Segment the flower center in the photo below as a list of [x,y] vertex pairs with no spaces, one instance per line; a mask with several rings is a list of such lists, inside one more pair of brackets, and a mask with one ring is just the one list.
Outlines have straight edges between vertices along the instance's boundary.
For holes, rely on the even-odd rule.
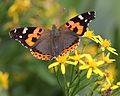
[[103,59],[106,63],[110,61],[111,60],[107,57],[104,57]]
[[105,48],[109,47],[110,45],[111,47],[111,42],[110,41],[105,39],[103,42],[102,46]]
[[68,55],[63,55],[65,56],[60,56],[55,59],[60,63],[65,63],[66,60],[67,62]]
[[96,66],[96,62],[95,61],[91,61],[90,63],[89,61],[89,65],[91,68],[95,68]]
[[87,31],[84,35],[84,37],[92,38],[93,35],[94,37],[93,31]]

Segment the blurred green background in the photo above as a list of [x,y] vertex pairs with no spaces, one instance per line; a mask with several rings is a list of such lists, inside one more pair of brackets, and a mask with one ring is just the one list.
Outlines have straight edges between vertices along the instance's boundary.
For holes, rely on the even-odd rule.
[[[38,60],[32,56],[28,49],[24,48],[21,44],[9,38],[9,31],[13,28],[17,27],[36,26],[41,25],[46,28],[51,28],[51,24],[56,24],[58,27],[64,23],[72,17],[78,14],[88,11],[95,10],[97,14],[96,19],[91,23],[90,24],[89,28],[94,30],[94,33],[103,36],[103,37],[111,40],[112,44],[113,47],[117,49],[118,55],[120,52],[120,0],[0,0],[0,71],[7,72],[9,73],[9,88],[8,90],[9,96],[63,96],[63,94],[57,83],[56,79],[52,74],[47,68],[48,64],[51,62]],[[118,56],[112,55],[114,56],[112,57],[117,59],[116,64],[117,76],[117,80],[119,80],[120,82],[120,60],[119,62],[120,56]]]

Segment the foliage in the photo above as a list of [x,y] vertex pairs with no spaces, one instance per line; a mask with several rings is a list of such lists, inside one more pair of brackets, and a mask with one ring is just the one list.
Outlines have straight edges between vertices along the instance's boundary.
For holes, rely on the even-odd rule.
[[[83,36],[82,41],[80,44],[81,46],[76,50],[75,51],[74,55],[66,54],[64,56],[60,56],[56,58],[56,62],[54,62],[48,66],[49,69],[53,68],[54,71],[56,75],[57,80],[59,85],[63,90],[65,94],[65,96],[76,96],[77,94],[81,96],[83,94],[87,96],[99,96],[113,95],[120,91],[114,92],[114,90],[119,88],[120,86],[120,82],[117,82],[115,85],[114,82],[114,78],[113,78],[115,74],[113,74],[109,68],[110,64],[114,62],[116,60],[114,59],[110,59],[110,52],[116,55],[119,55],[116,53],[116,49],[113,48],[109,45],[111,44],[109,40],[105,39],[102,39],[100,35],[95,35],[94,36],[93,31],[87,31]],[[85,47],[88,46],[89,46],[90,50],[91,48],[89,45],[92,43],[91,40],[98,44],[98,48],[95,44],[94,47],[97,47],[97,50],[91,51],[94,53],[86,53],[86,50],[89,50]],[[87,92],[81,92],[81,90],[85,89],[89,91]],[[61,77],[64,79],[60,82],[59,79]],[[58,69],[58,71],[55,70],[55,67],[59,68]],[[61,69],[62,77],[59,73]],[[83,86],[82,85],[87,83],[87,85]],[[68,70],[70,71],[65,71]],[[70,69],[69,67],[70,65]],[[80,49],[82,50],[79,50]],[[78,50],[80,51],[77,51]],[[114,70],[115,72],[115,69]]]

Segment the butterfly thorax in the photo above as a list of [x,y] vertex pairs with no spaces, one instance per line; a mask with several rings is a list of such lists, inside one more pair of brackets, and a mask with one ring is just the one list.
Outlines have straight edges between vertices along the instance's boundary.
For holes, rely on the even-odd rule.
[[52,34],[54,38],[58,37],[60,34],[59,30],[57,29],[56,25],[53,25],[52,28]]
[[55,57],[56,56],[61,53],[60,52],[59,50],[60,48],[60,32],[54,24],[52,27],[51,33],[51,37],[52,43],[51,41],[52,45],[51,43],[52,47],[52,53]]

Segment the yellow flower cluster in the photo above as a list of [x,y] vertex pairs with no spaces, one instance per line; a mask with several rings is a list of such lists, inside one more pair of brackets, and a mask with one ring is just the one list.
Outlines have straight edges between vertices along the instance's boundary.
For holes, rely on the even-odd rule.
[[8,88],[9,80],[8,82],[9,74],[8,73],[4,73],[0,71],[0,88],[4,88],[6,91]]
[[90,31],[90,30],[86,32],[83,37],[89,38],[90,39],[101,45],[101,49],[104,53],[105,50],[107,50],[116,55],[119,55],[116,53],[116,49],[115,49],[111,47],[111,43],[110,40],[105,39],[101,39],[103,38],[99,35],[95,36],[93,33],[93,31]]
[[115,83],[117,84],[109,84],[107,83],[103,84],[103,89],[102,87],[101,91],[111,90],[114,90],[120,87],[120,82]]
[[73,55],[69,55],[69,54],[62,56],[60,56],[56,58],[56,62],[53,63],[48,66],[49,70],[51,68],[57,67],[55,66],[60,66],[61,71],[64,76],[66,72],[65,70],[67,66],[68,65],[70,64],[74,66],[78,66],[78,68],[81,72],[83,70],[87,70],[86,78],[87,76],[88,80],[92,75],[93,74],[95,74],[103,78],[107,83],[105,86],[103,83],[103,88],[101,90],[103,91],[107,89],[107,88],[111,88],[112,90],[117,88],[120,87],[119,82],[115,85],[111,83],[114,83],[112,82],[113,78],[110,78],[110,73],[108,76],[108,72],[106,72],[105,66],[106,68],[109,64],[114,62],[115,60],[116,59],[111,59],[110,57],[110,53],[112,53],[116,55],[118,55],[116,51],[117,50],[111,47],[111,43],[110,41],[106,39],[102,39],[102,37],[98,35],[94,35],[93,31],[88,30],[84,35],[83,38],[87,38],[91,40],[100,45],[98,49],[98,52],[96,52],[95,56],[92,55],[88,53],[80,52],[77,50],[75,50],[75,54]]
[[19,20],[19,15],[23,12],[29,9],[31,4],[31,1],[29,0],[15,0],[15,1],[11,7],[10,7],[8,11],[8,15],[13,18],[13,22],[16,24],[18,24]]
[[64,73],[65,75],[65,65],[69,64],[76,65],[77,63],[76,62],[68,61],[68,59],[69,55],[67,53],[66,55],[57,57],[56,60],[57,61],[53,63],[48,66],[49,69],[54,67],[60,64],[61,70],[63,75]]

